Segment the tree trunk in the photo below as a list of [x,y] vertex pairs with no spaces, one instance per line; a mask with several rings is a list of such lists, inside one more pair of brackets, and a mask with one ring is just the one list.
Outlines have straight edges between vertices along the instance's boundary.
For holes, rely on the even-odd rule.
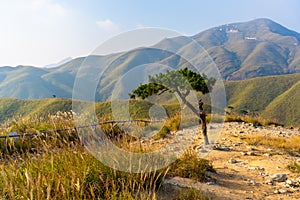
[[186,99],[179,91],[176,91],[178,95],[186,106],[192,110],[196,115],[196,116],[200,118],[202,126],[202,133],[204,137],[204,145],[208,145],[209,143],[208,137],[207,134],[207,130],[206,117],[206,113],[204,111],[200,111],[200,114],[197,109],[195,109],[193,105],[188,101]]
[[206,117],[206,113],[204,111],[200,111],[200,116],[202,123],[202,133],[204,137],[204,144],[207,145],[209,144],[207,133],[207,128]]

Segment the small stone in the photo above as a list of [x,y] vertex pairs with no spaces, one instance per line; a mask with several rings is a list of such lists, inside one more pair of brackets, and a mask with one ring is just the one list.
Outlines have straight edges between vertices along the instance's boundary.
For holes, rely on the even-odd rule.
[[278,182],[283,182],[287,180],[287,175],[285,174],[275,174],[270,176],[271,180]]
[[297,181],[289,180],[287,180],[286,183],[287,186],[290,187],[298,187],[298,185]]
[[267,153],[262,154],[267,157],[270,157],[270,155],[271,154]]
[[238,162],[234,159],[230,159],[228,162],[232,164],[236,164]]
[[251,151],[255,149],[254,148],[250,146],[247,146],[245,147]]
[[152,145],[156,143],[156,141],[150,141],[150,145]]
[[242,156],[244,156],[248,154],[245,152],[240,152]]
[[246,153],[248,154],[247,155],[251,156],[255,156],[255,153],[251,151]]
[[272,185],[275,183],[270,179],[269,179],[265,181],[265,184]]
[[218,146],[214,146],[213,149],[215,150],[226,151],[230,151],[231,149],[231,147],[224,147]]
[[208,182],[205,184],[210,185],[215,185],[215,183],[213,182]]
[[248,168],[248,170],[257,170],[257,167],[250,166],[246,168]]
[[248,180],[248,184],[251,185],[256,186],[257,183],[253,180]]
[[280,189],[278,190],[279,194],[284,194],[288,193],[288,190],[286,189]]

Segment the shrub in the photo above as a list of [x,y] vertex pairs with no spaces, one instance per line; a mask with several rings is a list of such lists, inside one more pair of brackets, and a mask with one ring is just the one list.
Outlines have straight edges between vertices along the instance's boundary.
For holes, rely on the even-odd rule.
[[194,179],[200,181],[205,181],[207,177],[206,172],[209,171],[214,171],[211,165],[208,160],[203,159],[199,158],[198,153],[193,150],[188,150],[183,154],[181,158],[177,159],[170,167],[170,170],[168,174],[170,176],[179,176],[185,178],[189,178]]
[[163,126],[161,130],[160,129],[158,133],[154,135],[153,139],[157,140],[160,139],[165,138],[167,135],[168,134],[170,133],[170,129],[166,126]]
[[181,190],[181,191],[176,199],[177,200],[208,200],[208,198],[203,195],[201,191],[198,190],[193,188],[190,188],[186,190]]
[[292,163],[287,166],[290,171],[296,173],[300,174],[300,164],[296,162],[294,162]]

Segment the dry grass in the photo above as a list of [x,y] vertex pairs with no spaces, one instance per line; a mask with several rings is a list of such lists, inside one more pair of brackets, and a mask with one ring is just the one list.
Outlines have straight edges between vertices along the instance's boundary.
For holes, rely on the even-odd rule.
[[[43,118],[21,119],[7,124],[2,129],[4,134],[11,131],[16,131],[20,134],[31,131],[43,131],[49,128],[54,129],[70,129],[65,131],[58,131],[45,135],[37,136],[31,139],[27,138],[9,141],[9,146],[1,164],[0,187],[0,199],[108,199],[156,199],[157,191],[161,184],[165,176],[181,176],[188,177],[200,180],[204,180],[206,170],[211,170],[211,167],[207,161],[198,158],[196,154],[190,152],[167,168],[150,172],[135,174],[122,172],[108,167],[104,165],[87,152],[82,146],[73,127],[72,115],[65,113],[60,113],[57,115]],[[128,145],[133,141],[124,138],[118,137],[115,141],[121,147]],[[135,146],[135,151],[144,151],[140,148]],[[112,126],[107,129],[111,130]]]
[[256,135],[252,136],[245,136],[244,138],[245,140],[248,144],[257,146],[260,145],[268,147],[277,149],[281,149],[291,153],[300,153],[300,136],[293,136],[290,138],[272,137],[268,137],[259,135]]
[[241,115],[229,114],[225,116],[225,122],[242,122],[251,123],[257,126],[266,126],[270,125],[283,126],[280,123],[265,119],[258,117],[254,117],[247,115],[243,116]]
[[168,174],[168,175],[173,176],[178,176],[186,178],[190,178],[195,180],[202,181],[206,180],[207,177],[206,174],[207,171],[214,171],[211,164],[210,164],[208,160],[206,160],[199,158],[198,153],[193,150],[189,150],[184,153],[182,157],[177,160],[170,166],[170,170]]
[[191,188],[192,189],[185,190],[187,191],[183,190],[182,190],[176,199],[177,200],[209,200],[209,198],[205,197],[202,193],[201,191]]

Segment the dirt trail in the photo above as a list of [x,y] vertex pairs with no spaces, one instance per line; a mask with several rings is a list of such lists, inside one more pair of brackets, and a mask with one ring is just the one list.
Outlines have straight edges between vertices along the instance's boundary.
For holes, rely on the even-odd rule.
[[[216,173],[210,173],[211,181],[206,183],[201,183],[187,179],[177,177],[166,180],[166,184],[171,185],[175,185],[182,188],[191,187],[196,188],[205,192],[214,199],[232,199],[236,200],[247,199],[280,199],[284,200],[289,199],[300,199],[300,175],[292,172],[287,169],[287,165],[296,161],[300,162],[300,155],[292,156],[282,152],[282,151],[260,146],[248,146],[242,138],[246,135],[258,135],[281,137],[287,138],[296,135],[300,135],[300,131],[293,129],[285,129],[281,127],[256,127],[250,124],[240,123],[225,123],[222,132],[211,151],[204,158],[211,161]],[[197,134],[197,138],[194,143],[194,148],[200,152],[206,151],[198,147],[202,143],[202,139]]]

